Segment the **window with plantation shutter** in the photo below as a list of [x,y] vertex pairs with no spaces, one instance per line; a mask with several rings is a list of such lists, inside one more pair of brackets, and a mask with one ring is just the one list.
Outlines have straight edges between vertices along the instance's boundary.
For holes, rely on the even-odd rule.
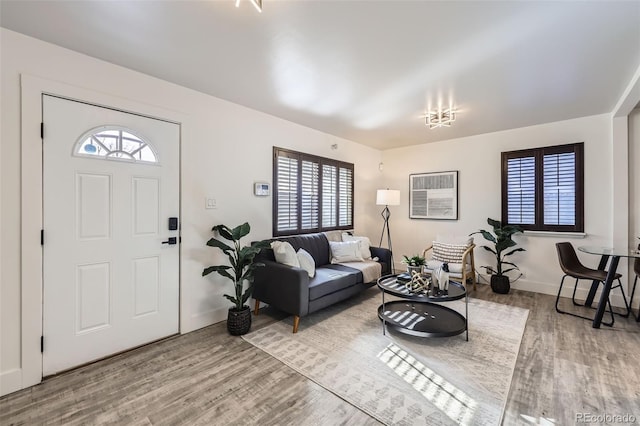
[[517,225],[526,230],[584,232],[583,155],[584,143],[573,144],[540,148],[502,153],[502,223]]
[[354,169],[353,164],[274,147],[274,162],[273,235],[277,236],[307,233],[339,229],[353,229],[353,191]]

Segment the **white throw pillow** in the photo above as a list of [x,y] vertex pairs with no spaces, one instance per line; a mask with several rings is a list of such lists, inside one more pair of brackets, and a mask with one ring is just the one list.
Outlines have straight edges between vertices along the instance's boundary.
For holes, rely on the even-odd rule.
[[273,241],[271,244],[271,248],[273,249],[276,262],[290,266],[300,268],[300,264],[296,253],[293,247],[289,242],[279,241]]
[[311,254],[302,248],[300,248],[297,253],[297,257],[301,268],[305,270],[308,274],[311,279],[315,276],[315,263],[314,259]]
[[360,241],[350,241],[348,242],[329,242],[331,251],[331,263],[333,264],[347,262],[360,262],[364,261],[360,253]]
[[372,256],[370,249],[371,243],[369,237],[359,236],[353,236],[347,233],[342,233],[342,241],[346,242],[353,241],[360,241],[360,253],[362,258],[366,260],[370,260]]

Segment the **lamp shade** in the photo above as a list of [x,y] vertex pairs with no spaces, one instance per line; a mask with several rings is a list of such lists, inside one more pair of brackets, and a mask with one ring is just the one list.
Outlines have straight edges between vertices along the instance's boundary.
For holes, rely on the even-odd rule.
[[377,194],[376,205],[384,205],[395,206],[400,205],[400,190],[378,189]]

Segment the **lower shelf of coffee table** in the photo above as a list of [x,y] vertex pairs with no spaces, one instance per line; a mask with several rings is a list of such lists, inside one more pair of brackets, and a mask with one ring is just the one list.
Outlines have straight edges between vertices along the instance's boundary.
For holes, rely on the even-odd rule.
[[378,317],[385,322],[387,327],[409,335],[421,337],[445,337],[454,336],[463,333],[467,328],[467,322],[464,316],[454,310],[438,304],[428,302],[399,300],[401,301],[392,301],[379,306],[378,311]]

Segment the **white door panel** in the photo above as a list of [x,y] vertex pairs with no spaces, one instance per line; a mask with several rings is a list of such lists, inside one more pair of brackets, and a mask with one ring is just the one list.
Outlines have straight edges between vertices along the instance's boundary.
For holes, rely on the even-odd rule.
[[[168,218],[179,216],[179,127],[175,124],[45,95],[43,99],[43,117],[45,125],[43,174],[44,200],[44,335],[43,374],[48,375],[110,355],[178,332],[179,282],[179,245],[161,244],[170,237],[178,237],[178,231],[168,231]],[[74,154],[77,140],[89,130],[101,126],[122,127],[151,144],[158,160],[157,164]]]

